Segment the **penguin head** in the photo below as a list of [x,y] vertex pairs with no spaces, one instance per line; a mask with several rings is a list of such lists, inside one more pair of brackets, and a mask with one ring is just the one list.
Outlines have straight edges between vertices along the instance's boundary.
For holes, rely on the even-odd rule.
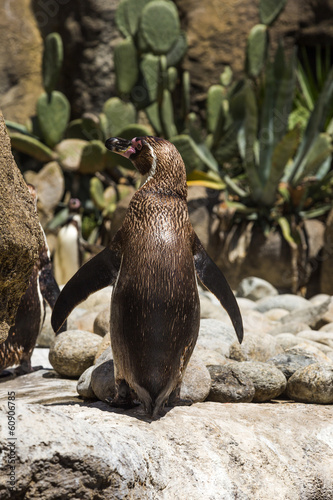
[[146,182],[151,181],[166,184],[171,188],[177,186],[176,190],[182,192],[186,191],[186,170],[181,156],[175,146],[167,140],[151,136],[146,136],[142,137],[136,137],[130,140],[121,138],[109,138],[105,144],[106,148],[131,160],[131,161],[142,176],[147,176]]

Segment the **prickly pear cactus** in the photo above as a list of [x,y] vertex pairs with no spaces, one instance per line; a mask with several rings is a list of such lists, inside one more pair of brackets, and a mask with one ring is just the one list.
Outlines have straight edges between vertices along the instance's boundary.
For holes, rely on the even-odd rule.
[[62,139],[68,123],[70,115],[70,105],[66,97],[60,91],[52,91],[50,94],[46,93],[41,94],[37,102],[37,111],[38,123],[44,140],[47,145],[52,148]]
[[82,150],[80,162],[78,170],[81,174],[92,174],[103,169],[104,165],[104,161],[106,152],[106,148],[102,142],[97,140],[93,140],[88,142]]
[[117,9],[115,18],[117,26],[121,33],[126,37],[130,36],[134,36],[137,32],[139,25],[141,13],[144,6],[151,0],[121,0]]
[[119,95],[130,94],[130,93],[138,78],[139,70],[138,66],[137,51],[132,38],[128,37],[117,44],[114,51],[114,60],[116,76],[116,84]]
[[52,92],[55,88],[59,78],[59,76],[63,61],[63,46],[61,36],[57,33],[53,32],[46,36],[44,43],[44,48],[42,64],[42,69],[43,85],[46,92],[48,93]]
[[151,51],[156,54],[166,54],[172,47],[178,38],[180,33],[180,25],[177,8],[172,2],[168,2],[164,0],[153,0],[144,7],[142,11],[140,26],[140,30],[143,37],[146,41]]
[[127,125],[132,124],[136,122],[136,111],[132,103],[126,103],[117,97],[112,97],[106,101],[103,107],[103,111],[106,116],[108,124],[108,136],[117,136],[122,129]]
[[13,148],[32,157],[41,162],[47,162],[52,161],[55,157],[54,152],[44,144],[37,139],[33,137],[24,134],[18,133],[10,133],[11,143]]

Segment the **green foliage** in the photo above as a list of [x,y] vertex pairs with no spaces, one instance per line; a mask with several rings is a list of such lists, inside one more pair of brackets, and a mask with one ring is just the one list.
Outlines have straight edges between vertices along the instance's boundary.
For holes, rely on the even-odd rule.
[[61,36],[57,33],[53,32],[48,35],[45,39],[44,44],[44,48],[42,64],[42,69],[43,85],[47,93],[51,93],[56,87],[59,77],[63,61],[63,46]]
[[43,93],[38,99],[36,108],[39,127],[43,138],[46,144],[52,148],[62,139],[68,124],[70,116],[70,105],[66,97],[61,92],[53,91],[50,93]]
[[138,78],[139,71],[137,59],[137,53],[135,45],[132,38],[128,37],[116,45],[114,52],[114,61],[117,80],[116,79],[118,93],[121,95],[130,93]]
[[260,0],[259,5],[259,11],[260,19],[263,24],[269,25],[273,23],[276,18],[280,15],[286,4],[287,0]]
[[127,125],[135,123],[136,119],[136,111],[132,103],[123,101],[117,97],[112,97],[106,101],[103,107],[103,111],[106,117],[107,121],[107,136],[118,136],[119,132]]
[[10,133],[11,143],[13,148],[34,158],[38,161],[43,162],[48,162],[54,159],[55,156],[53,151],[44,144],[37,139],[31,136],[18,133],[14,132],[15,133]]
[[151,51],[156,54],[166,54],[176,42],[180,34],[180,24],[177,9],[173,2],[168,2],[164,0],[153,0],[144,7],[141,14],[140,29],[142,36],[147,43]]
[[257,77],[261,71],[264,65],[266,57],[267,47],[267,27],[263,24],[258,24],[253,27],[250,32],[248,39],[246,57],[246,61],[247,73],[252,77]]

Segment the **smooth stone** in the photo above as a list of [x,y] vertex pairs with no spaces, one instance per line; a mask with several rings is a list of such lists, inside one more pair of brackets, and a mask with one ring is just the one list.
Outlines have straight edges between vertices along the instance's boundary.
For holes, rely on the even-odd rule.
[[286,378],[280,370],[273,365],[267,363],[256,361],[244,361],[237,364],[242,373],[253,382],[255,389],[255,394],[253,398],[253,402],[264,402],[276,398],[282,394],[286,388],[287,382]]
[[295,372],[288,382],[286,391],[289,398],[299,402],[322,404],[333,404],[333,366],[321,364],[317,363],[300,369]]
[[274,364],[285,376],[288,380],[298,369],[309,365],[318,362],[315,356],[306,353],[302,354],[293,354],[289,352],[285,352],[271,358],[266,362]]
[[326,301],[327,299],[331,297],[330,295],[326,294],[317,294],[308,299],[314,305],[319,305]]
[[238,361],[249,361],[251,360],[264,362],[276,355],[283,352],[282,348],[275,338],[268,334],[246,333],[242,345],[235,341],[230,347],[230,351],[229,358]]
[[106,401],[106,399],[112,399],[115,395],[115,386],[114,367],[114,363],[112,358],[107,360],[94,366],[94,368],[91,373],[91,386],[94,393],[98,399],[102,401]]
[[304,338],[299,336],[298,338],[300,343],[307,343],[305,344],[310,345],[313,347],[317,350],[324,354],[325,354],[328,352],[332,351],[332,347],[328,346],[325,344],[319,342],[313,341],[309,339],[304,337]]
[[79,330],[88,331],[94,333],[93,331],[94,327],[94,323],[97,313],[94,311],[88,311],[78,317],[75,321],[76,328],[75,329]]
[[111,359],[113,359],[113,355],[112,350],[110,344],[100,355],[95,361],[94,365],[97,366]]
[[252,310],[254,310],[256,306],[256,304],[254,301],[247,298],[240,297],[236,297],[236,300],[240,309],[241,313],[245,311]]
[[301,322],[291,322],[293,323],[281,324],[281,323],[276,326],[269,331],[270,335],[275,336],[286,333],[293,334],[295,334],[303,330],[306,330],[310,328],[308,324]]
[[290,333],[283,333],[279,334],[274,337],[279,344],[283,349],[284,350],[288,349],[298,344],[299,344],[299,339],[294,334]]
[[328,323],[320,328],[319,331],[326,332],[332,332],[333,334],[333,322],[329,322],[331,323]]
[[271,309],[276,308],[280,308],[285,309],[290,312],[298,309],[302,309],[311,305],[310,301],[302,297],[296,295],[290,294],[284,294],[276,296],[263,298],[257,301],[256,306],[256,310],[263,313]]
[[210,391],[206,401],[213,401],[223,403],[235,402],[236,403],[244,403],[251,402],[255,394],[255,389],[252,380],[246,377],[236,363],[231,363],[225,366],[213,365],[208,367],[212,382]]
[[94,399],[97,397],[96,396],[92,388],[91,381],[91,374],[95,367],[96,366],[92,365],[83,372],[78,380],[76,389],[79,395],[85,398],[90,399]]
[[233,327],[218,320],[214,319],[203,319],[200,323],[200,328],[197,343],[197,345],[204,347],[204,348],[217,351],[220,354],[227,357],[229,356],[230,346],[237,338]]
[[204,295],[200,295],[200,319],[215,319],[231,325],[232,325],[231,321],[227,313],[220,304],[216,304],[210,300],[211,299]]
[[208,370],[205,364],[198,355],[194,352],[191,357],[183,377],[180,390],[180,398],[186,400],[190,400],[194,403],[205,401],[210,391],[211,385],[211,378]]
[[244,330],[246,332],[261,333],[263,334],[270,333],[271,330],[275,328],[277,323],[276,321],[272,321],[265,316],[264,314],[254,310],[243,311],[242,315]]
[[80,305],[81,308],[88,310],[93,311],[97,313],[105,309],[111,305],[112,285],[105,288],[96,292],[91,295],[84,301]]
[[302,330],[302,331],[296,334],[296,337],[300,337],[313,341],[324,344],[332,348],[333,348],[333,332],[328,332],[309,330]]
[[272,321],[277,321],[282,320],[280,319],[288,314],[288,311],[284,309],[280,308],[275,308],[269,310],[264,313],[264,316],[268,319]]
[[194,352],[198,354],[198,355],[204,363],[207,368],[210,365],[223,365],[225,364],[229,361],[226,357],[215,350],[207,349],[206,348],[202,346],[197,344],[195,347]]
[[108,333],[110,333],[110,307],[108,307],[97,314],[94,321],[93,328],[94,333],[103,337]]
[[103,338],[98,348],[95,358],[95,363],[104,351],[110,346],[111,346],[111,340],[110,335],[108,332]]
[[300,343],[296,345],[285,351],[286,353],[297,354],[306,354],[314,356],[317,360],[317,362],[330,363],[329,359],[324,352],[317,347],[311,343],[305,341]]
[[55,339],[50,348],[49,359],[51,364],[56,371],[62,375],[72,377],[78,377],[90,366],[94,363],[94,359],[99,345],[101,342],[101,337],[93,333],[79,330],[61,332]]
[[278,295],[278,291],[275,287],[265,280],[260,278],[254,277],[247,277],[240,282],[236,292],[237,297],[242,297],[250,299],[256,301],[263,298],[274,296]]
[[291,312],[287,315],[281,318],[281,323],[286,324],[296,322],[300,322],[307,323],[311,327],[315,328],[318,323],[323,317],[328,310],[330,303],[331,299],[330,296],[327,300],[318,305],[311,305]]

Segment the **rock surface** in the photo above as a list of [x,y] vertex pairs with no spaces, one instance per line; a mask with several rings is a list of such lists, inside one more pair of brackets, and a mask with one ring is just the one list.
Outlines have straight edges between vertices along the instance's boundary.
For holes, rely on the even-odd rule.
[[295,372],[289,380],[286,391],[289,398],[298,401],[307,403],[328,404],[333,404],[333,365],[316,364],[312,364],[307,367],[301,368]]
[[21,174],[15,163],[11,150],[10,140],[7,133],[2,113],[0,111],[0,187],[1,191],[0,216],[0,343],[7,339],[8,326],[14,323],[16,313],[20,300],[28,285],[29,278],[35,261],[38,257],[38,250],[43,242],[43,238],[32,198],[28,190]]
[[[177,407],[166,413],[164,417],[156,421],[147,420],[138,409],[121,412],[113,409],[101,402],[69,405],[55,403],[48,407],[18,401],[16,407],[18,429],[16,447],[16,498],[40,498],[54,500],[60,498],[139,498],[171,500],[181,498],[199,500],[203,498],[233,500],[237,498],[253,498],[283,500],[299,500],[301,490],[302,498],[329,499],[333,490],[333,407],[326,406],[319,409],[299,404],[258,405],[238,404],[199,403],[191,407]],[[6,463],[1,463],[0,498],[11,498],[6,483]],[[1,446],[6,457],[9,450],[5,432],[1,436]],[[6,417],[7,405],[1,405],[2,416]]]

